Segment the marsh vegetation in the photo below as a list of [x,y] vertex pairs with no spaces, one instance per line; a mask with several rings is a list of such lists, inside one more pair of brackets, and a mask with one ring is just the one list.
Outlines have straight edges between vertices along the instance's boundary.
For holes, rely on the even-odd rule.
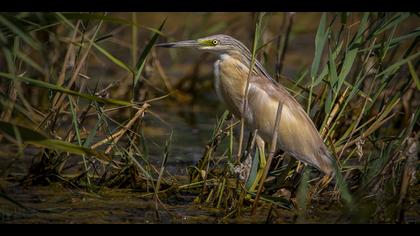
[[[411,13],[91,13],[0,13],[0,212],[2,223],[74,222],[93,223],[210,223],[420,223],[418,158],[420,101],[419,59],[420,15]],[[255,203],[259,183],[255,182],[260,159],[251,130],[246,130],[244,137],[240,139],[240,122],[217,100],[213,88],[213,69],[214,55],[185,50],[181,51],[162,50],[153,47],[156,43],[198,38],[217,33],[228,34],[242,41],[275,79],[287,88],[309,114],[340,167],[340,174],[333,180],[324,178],[320,172],[297,161],[281,151],[276,153],[259,197]],[[242,182],[235,170],[242,166],[248,162],[249,177]]]

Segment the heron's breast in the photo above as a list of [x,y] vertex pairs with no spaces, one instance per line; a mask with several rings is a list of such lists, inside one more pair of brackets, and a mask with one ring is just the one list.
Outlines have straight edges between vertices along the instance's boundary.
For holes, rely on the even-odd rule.
[[220,78],[222,85],[229,89],[230,91],[239,93],[244,94],[245,90],[246,81],[248,74],[248,68],[244,65],[243,65],[241,61],[227,54],[221,54],[219,61],[218,66]]
[[246,80],[248,73],[247,68],[238,60],[226,54],[222,54],[219,59],[215,62],[214,66],[215,82],[215,86],[216,92],[218,96],[228,107],[236,116],[240,116],[241,110],[243,97],[245,93]]

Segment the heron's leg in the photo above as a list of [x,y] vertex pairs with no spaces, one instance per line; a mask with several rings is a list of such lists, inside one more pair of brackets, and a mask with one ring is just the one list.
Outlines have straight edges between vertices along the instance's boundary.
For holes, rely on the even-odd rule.
[[260,161],[260,167],[263,168],[264,168],[266,164],[265,151],[265,143],[263,139],[257,134],[256,141],[259,153]]
[[256,188],[264,172],[264,169],[266,165],[265,150],[265,143],[263,139],[257,134],[256,138],[256,142],[259,154],[259,167],[257,172],[256,177],[252,185],[249,190],[249,191],[253,192]]

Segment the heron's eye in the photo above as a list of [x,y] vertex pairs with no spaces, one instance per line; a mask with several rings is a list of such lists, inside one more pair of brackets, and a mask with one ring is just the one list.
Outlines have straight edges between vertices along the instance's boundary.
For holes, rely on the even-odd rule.
[[219,41],[217,40],[212,40],[212,42],[211,42],[213,46],[220,44],[219,43]]

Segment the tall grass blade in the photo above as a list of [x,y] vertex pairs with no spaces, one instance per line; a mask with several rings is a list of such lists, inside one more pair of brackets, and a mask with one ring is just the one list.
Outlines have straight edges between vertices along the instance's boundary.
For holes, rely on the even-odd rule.
[[310,73],[311,78],[315,78],[317,74],[321,60],[324,47],[327,41],[327,37],[330,29],[326,30],[326,13],[323,13],[321,17],[317,32],[315,38],[315,53]]
[[[260,39],[262,38],[262,23],[265,13],[258,13],[257,18],[257,20],[255,24],[255,28],[252,48],[251,57],[251,62],[249,66],[249,70],[245,87],[245,95],[242,100],[243,100],[242,113],[245,114],[246,108],[247,107],[249,90],[250,79],[254,66],[256,58],[257,50],[259,46]],[[237,163],[239,163],[242,155],[242,152],[244,136],[245,123],[244,116],[241,117],[241,122],[240,133],[238,149],[237,158]]]
[[162,36],[163,34],[160,30],[154,29],[154,28],[141,25],[136,22],[135,22],[120,18],[111,16],[103,16],[102,14],[88,13],[61,13],[62,15],[68,19],[73,20],[77,20],[75,19],[82,20],[100,20],[121,25],[127,25],[132,26],[139,27],[158,34]]
[[128,72],[133,73],[133,70],[126,64],[122,61],[111,54],[106,50],[101,47],[95,43],[92,45],[98,50],[110,60],[115,64],[117,65]]
[[298,188],[296,198],[297,198],[297,202],[298,210],[297,208],[298,214],[298,222],[300,223],[304,221],[305,216],[306,212],[308,195],[309,183],[309,176],[310,172],[309,168],[305,167],[304,166],[303,174]]
[[355,60],[357,54],[359,49],[359,45],[360,45],[363,39],[362,36],[364,32],[366,29],[368,21],[369,13],[364,13],[359,26],[359,30],[358,31],[355,40],[351,43],[350,47],[349,45],[350,50],[346,51],[346,55],[343,62],[342,69],[340,72],[338,81],[339,79],[340,86],[337,87],[340,88],[342,83],[345,79],[349,73]]
[[[87,38],[94,47],[106,57],[115,64],[125,70],[131,73],[133,73],[133,71],[129,66],[119,59],[114,56],[106,50],[100,46],[96,43],[95,44],[96,40]],[[76,26],[69,21],[65,16],[64,14],[60,13],[56,13],[57,16],[61,19],[68,25],[73,29],[79,31]],[[99,26],[102,24],[103,20],[102,19],[99,25]],[[94,38],[97,33],[97,31],[96,31],[94,36]],[[103,15],[103,17],[106,17],[106,15]],[[99,27],[97,28],[99,31]]]
[[310,90],[308,98],[307,109],[307,113],[310,113],[310,105],[312,101],[312,92],[314,85],[321,61],[323,52],[324,51],[324,47],[327,41],[327,37],[329,33],[330,29],[330,28],[326,29],[326,17],[327,19],[326,13],[323,13],[321,17],[317,32],[315,38],[315,53],[312,65],[311,66],[310,74],[311,80]]
[[80,97],[89,100],[107,104],[119,105],[128,106],[132,106],[135,105],[129,102],[120,100],[112,99],[108,99],[90,95],[89,94],[81,93],[68,89],[49,83],[38,80],[32,79],[27,77],[19,76],[15,76],[11,74],[0,72],[0,77],[3,77],[12,80],[16,80],[31,84],[31,85],[36,86],[42,88],[49,89],[67,94]]
[[[138,81],[139,81],[140,77],[145,65],[148,54],[149,56],[150,51],[158,38],[159,34],[158,33],[154,33],[152,37],[147,44],[145,48],[141,54],[138,61],[136,65],[135,72],[133,88],[134,89],[133,94],[136,94]],[[166,22],[167,18],[165,18],[158,29],[160,33]]]
[[36,41],[33,37],[26,33],[25,30],[22,29],[17,26],[11,22],[2,15],[0,13],[0,24],[1,24],[9,28],[14,34],[20,38],[26,43],[35,49],[40,49],[40,43]]
[[416,58],[420,55],[420,52],[418,52],[414,54],[393,64],[384,70],[380,73],[376,75],[376,78],[378,78],[382,76],[389,76],[394,73],[403,65]]
[[0,121],[0,132],[4,133],[13,138],[17,139],[16,132],[19,132],[22,143],[27,144],[31,144],[36,146],[50,149],[54,150],[67,152],[75,154],[82,155],[96,156],[108,159],[105,155],[91,149],[83,147],[67,142],[59,140],[53,139],[48,138],[48,136],[42,133],[23,126],[14,124],[9,122]]
[[413,65],[412,65],[411,61],[408,61],[409,70],[415,84],[417,88],[417,90],[420,90],[420,81],[416,72]]
[[[71,101],[71,97],[67,97],[69,98],[70,109],[72,116],[72,121],[76,135],[77,141],[78,141],[78,145],[82,147],[82,143],[80,135],[79,126],[76,112],[74,108],[73,102]],[[88,169],[86,160],[85,155],[82,155],[82,157],[86,174],[86,178],[88,185],[89,189],[91,184],[89,176],[87,173]]]

